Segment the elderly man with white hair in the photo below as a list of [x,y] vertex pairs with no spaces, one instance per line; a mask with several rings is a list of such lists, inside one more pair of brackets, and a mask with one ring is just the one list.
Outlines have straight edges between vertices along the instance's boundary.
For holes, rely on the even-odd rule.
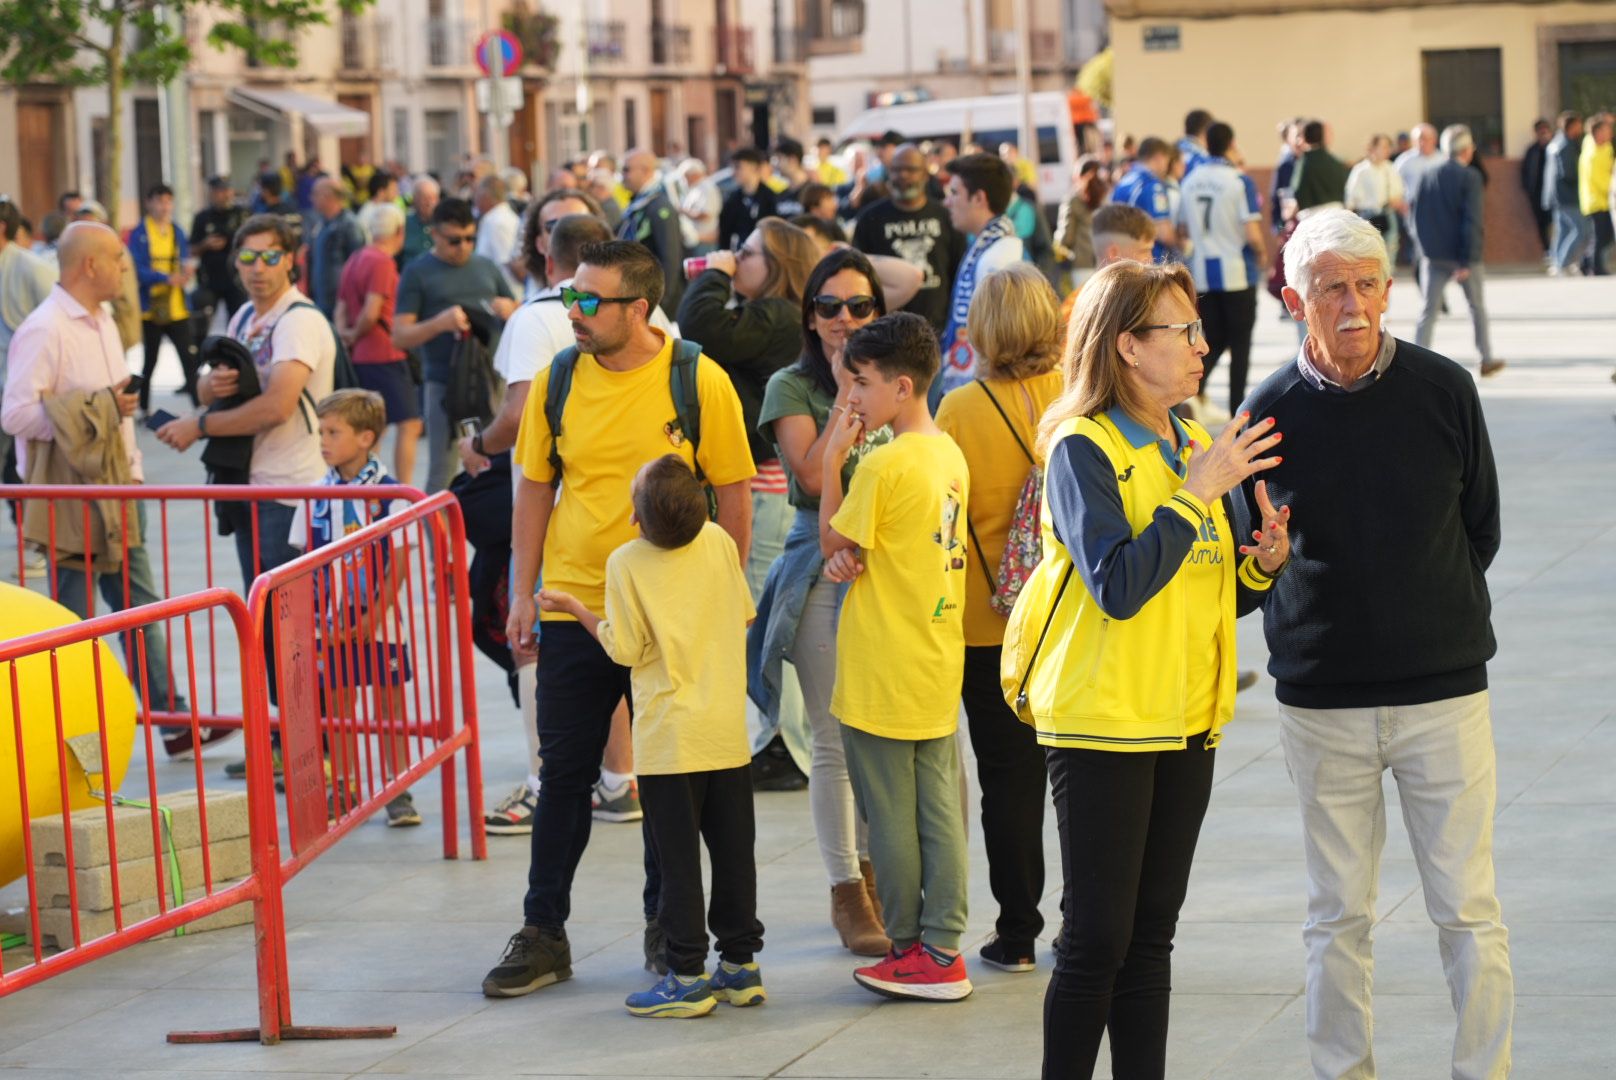
[[1457,123],[1443,130],[1439,142],[1445,160],[1420,171],[1409,193],[1411,219],[1419,250],[1419,277],[1423,301],[1416,329],[1416,342],[1422,347],[1430,347],[1444,288],[1451,279],[1461,284],[1470,308],[1482,376],[1491,376],[1505,367],[1505,361],[1493,358],[1484,294],[1483,247],[1483,187],[1480,173],[1470,167],[1475,151],[1473,136],[1467,126]]
[[411,211],[407,214],[403,247],[395,261],[400,273],[411,261],[432,249],[433,243],[430,231],[432,215],[441,197],[441,184],[429,174],[423,173],[413,178],[410,188]]
[[370,237],[370,243],[352,256],[344,267],[336,295],[335,328],[347,347],[361,386],[379,394],[385,403],[387,424],[397,426],[393,475],[410,484],[414,472],[417,446],[423,427],[419,394],[405,352],[393,344],[392,333],[399,280],[396,259],[405,242],[405,214],[395,204],[371,202],[360,209],[359,224]]
[[[1371,947],[1379,862],[1386,828],[1382,775],[1391,769],[1457,1015],[1451,1075],[1459,1080],[1503,1078],[1510,1071],[1513,988],[1507,936],[1495,891],[1492,845],[1496,776],[1486,664],[1496,651],[1485,572],[1501,545],[1498,477],[1474,380],[1459,364],[1392,336],[1381,323],[1389,303],[1390,265],[1378,230],[1348,210],[1329,208],[1304,219],[1285,247],[1286,306],[1310,331],[1296,358],[1267,379],[1244,404],[1252,424],[1271,417],[1287,435],[1280,464],[1264,474],[1270,499],[1293,510],[1292,556],[1264,602],[1264,623],[1280,714],[1280,741],[1301,806],[1308,877],[1306,1020],[1314,1074],[1320,1080],[1369,1080],[1377,1075],[1372,1054]],[[1249,521],[1262,521],[1250,483],[1242,490]]]

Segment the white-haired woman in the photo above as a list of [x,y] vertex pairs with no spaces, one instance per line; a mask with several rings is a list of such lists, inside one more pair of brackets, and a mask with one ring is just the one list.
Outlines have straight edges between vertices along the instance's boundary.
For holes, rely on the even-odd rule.
[[405,242],[406,225],[403,211],[393,204],[370,202],[361,209],[358,220],[371,242],[352,256],[344,266],[338,287],[334,321],[337,332],[347,348],[362,387],[379,393],[385,404],[388,424],[397,427],[392,474],[408,484],[414,473],[417,445],[423,428],[418,390],[405,353],[393,345],[391,338],[399,277],[396,259]]

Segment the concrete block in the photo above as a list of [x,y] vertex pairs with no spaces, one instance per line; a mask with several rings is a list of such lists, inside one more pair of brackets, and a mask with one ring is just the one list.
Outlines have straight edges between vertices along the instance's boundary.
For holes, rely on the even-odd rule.
[[[40,910],[39,917],[41,940],[46,948],[65,949],[74,947],[72,911],[61,908]],[[253,906],[250,901],[228,907],[221,912],[185,925],[186,935],[245,924],[252,920]],[[112,910],[99,912],[81,911],[79,915],[80,941],[87,942],[114,932],[117,928]],[[122,911],[125,928],[159,913],[158,902],[155,898],[124,905]],[[216,892],[235,885],[238,881],[216,882]],[[203,895],[200,883],[195,895],[187,894],[192,900]]]
[[[104,866],[110,863],[105,807],[97,806],[71,813],[74,866],[81,868]],[[150,858],[154,848],[150,809],[116,805],[112,811],[119,863]],[[248,835],[248,804],[246,792],[222,791],[207,795],[208,840],[215,843]],[[176,850],[199,847],[203,841],[200,829],[199,804],[196,791],[186,790],[160,796],[158,802],[172,810],[172,844]],[[35,864],[42,866],[66,866],[66,840],[61,815],[52,815],[31,821]]]
[[[149,855],[143,859],[123,861],[119,863],[119,900],[125,905],[157,898],[158,861]],[[209,853],[210,870],[213,882],[245,878],[251,871],[250,841],[246,836],[212,843]],[[75,870],[78,908],[82,912],[110,911],[114,907],[111,864]],[[36,886],[41,907],[66,909],[72,906],[68,883],[69,870],[64,866],[35,866]],[[202,847],[179,849],[176,854],[182,886],[186,897],[202,893],[205,884]],[[166,854],[161,865],[163,886],[170,905],[174,902]]]

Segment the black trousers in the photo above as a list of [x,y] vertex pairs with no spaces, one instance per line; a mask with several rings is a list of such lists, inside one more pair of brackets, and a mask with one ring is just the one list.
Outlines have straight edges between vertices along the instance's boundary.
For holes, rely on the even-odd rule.
[[1230,397],[1229,410],[1231,414],[1237,411],[1244,399],[1251,353],[1253,332],[1256,315],[1256,288],[1234,291],[1209,291],[1198,297],[1198,310],[1208,345],[1199,392],[1203,394],[1214,369],[1225,350],[1229,352]]
[[[528,890],[524,902],[525,924],[561,931],[570,913],[570,892],[576,869],[589,840],[592,821],[590,795],[598,776],[617,701],[630,696],[630,670],[612,662],[596,640],[576,622],[545,622],[542,627],[536,677],[537,720],[542,750],[541,783],[531,840]],[[643,901],[648,918],[657,910],[657,868],[649,844],[644,855],[647,880]]]
[[1593,241],[1585,261],[1585,272],[1597,276],[1606,276],[1612,273],[1608,262],[1613,244],[1616,244],[1616,231],[1613,227],[1612,215],[1608,209],[1589,215],[1593,231]]
[[966,648],[962,693],[981,791],[981,814],[992,895],[1000,907],[995,930],[1005,943],[1030,952],[1045,922],[1038,906],[1044,890],[1045,877],[1042,838],[1048,776],[1044,750],[1037,742],[1033,728],[1021,722],[1005,702],[999,684],[1000,646]]
[[178,353],[184,375],[184,391],[194,404],[199,404],[196,387],[197,370],[199,365],[189,317],[166,323],[143,321],[143,358],[142,381],[139,392],[139,406],[142,412],[148,412],[151,393],[151,383],[157,364],[162,338],[167,337]]
[[1540,241],[1545,253],[1549,252],[1552,248],[1553,230],[1553,211],[1534,204],[1533,214]]
[[1204,749],[1205,735],[1191,737],[1185,750],[1130,753],[1077,749],[1049,751],[1066,882],[1064,917],[1065,946],[1045,995],[1043,1080],[1087,1080],[1092,1077],[1101,1037],[1108,1032],[1114,1080],[1163,1080],[1168,1026],[1172,943],[1212,782],[1214,752]]
[[[721,958],[735,964],[749,963],[762,947],[763,926],[756,917],[755,825],[750,765],[722,770],[679,774],[639,775],[638,782],[648,835],[654,847],[657,863],[663,868],[657,920],[665,936],[665,959],[671,973],[687,976],[703,974],[707,955],[709,926]],[[711,896],[704,921],[700,847],[705,843],[711,869]]]

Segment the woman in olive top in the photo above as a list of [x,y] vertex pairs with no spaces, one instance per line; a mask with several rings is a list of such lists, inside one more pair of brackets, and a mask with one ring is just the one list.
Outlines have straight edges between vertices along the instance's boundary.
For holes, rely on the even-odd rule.
[[[852,377],[839,362],[846,339],[854,331],[887,312],[882,287],[868,259],[854,249],[834,249],[814,269],[808,281],[801,316],[801,357],[770,378],[761,408],[759,430],[775,447],[788,468],[789,501],[797,513],[783,552],[770,571],[748,639],[749,692],[769,722],[776,722],[784,659],[790,659],[799,682],[811,732],[810,804],[819,845],[830,883],[833,925],[845,946],[858,955],[883,956],[890,946],[874,904],[873,878],[863,824],[857,820],[838,721],[828,711],[835,680],[836,620],[845,588],[821,579],[818,509],[827,420],[845,412]],[[842,479],[845,486],[859,457],[874,446],[891,440],[889,427],[867,435],[864,444],[852,453]]]
[[[753,480],[752,544],[745,572],[755,601],[771,564],[778,556],[791,521],[785,470],[766,439],[758,433],[759,411],[770,377],[798,359],[802,348],[799,320],[806,282],[819,258],[817,246],[807,233],[781,219],[761,220],[737,252],[717,251],[706,256],[708,267],[685,292],[676,314],[681,336],[696,343],[729,374],[741,402],[757,473]],[[730,308],[731,292],[742,302]]]
[[964,701],[981,792],[981,812],[991,891],[999,906],[995,937],[984,944],[979,955],[987,964],[1008,971],[1033,971],[1035,942],[1045,923],[1037,907],[1044,891],[1043,824],[1047,780],[1045,756],[1034,735],[1005,703],[999,683],[1000,652],[1007,620],[990,605],[1011,521],[1034,463],[1032,450],[1039,420],[1062,389],[1058,366],[1063,336],[1057,295],[1033,265],[1021,262],[984,278],[968,312],[967,333],[977,352],[977,379],[944,396],[935,423],[958,444],[969,466],[971,482],[969,522],[972,557],[966,580]]
[[1256,486],[1264,521],[1254,534],[1230,520],[1224,496],[1241,481],[1277,464],[1280,435],[1267,420],[1247,429],[1238,416],[1214,440],[1200,425],[1174,417],[1172,407],[1196,393],[1206,349],[1190,274],[1182,265],[1150,266],[1128,262],[1111,265],[1086,283],[1074,315],[1063,364],[1064,391],[1042,419],[1037,447],[1046,466],[1043,561],[1025,586],[1006,638],[1007,668],[1030,634],[1044,633],[1016,702],[1048,752],[1065,868],[1064,942],[1045,1000],[1044,1077],[1091,1077],[1101,1037],[1108,1032],[1115,1077],[1131,1080],[1163,1077],[1169,1007],[1170,949],[1213,776],[1213,749],[1235,705],[1235,613],[1255,607],[1289,558],[1288,509],[1274,511],[1261,481]]

